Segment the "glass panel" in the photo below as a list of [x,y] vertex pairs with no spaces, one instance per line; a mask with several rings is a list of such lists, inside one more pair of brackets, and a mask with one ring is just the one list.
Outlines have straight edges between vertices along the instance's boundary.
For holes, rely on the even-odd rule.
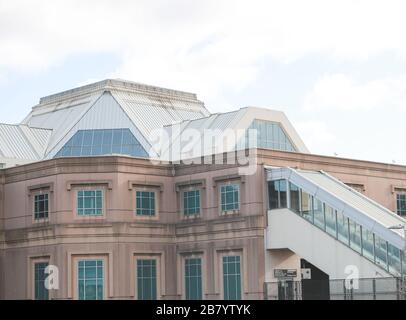
[[269,207],[272,211],[272,209],[277,209],[279,206],[279,198],[278,189],[277,187],[278,181],[269,181],[268,184],[268,189],[269,203]]
[[363,252],[363,256],[373,261],[374,261],[374,236],[373,232],[364,228],[362,230],[362,240]]
[[323,202],[316,198],[314,198],[314,224],[320,228],[324,230],[325,230],[325,220],[323,206]]
[[339,240],[347,244],[348,246],[349,242],[349,234],[348,218],[344,216],[341,212],[337,212],[337,222],[338,236],[338,240]]
[[137,202],[136,213],[137,215],[146,216],[153,216],[156,214],[155,209],[155,192],[151,191],[137,191],[136,194],[136,204]]
[[390,244],[388,244],[388,257],[389,271],[398,275],[402,274],[401,273],[401,250],[394,246]]
[[139,300],[157,300],[157,288],[156,265],[156,259],[145,259],[143,260],[137,260],[137,296]]
[[183,192],[184,202],[183,200],[184,205],[183,210],[184,208],[184,215],[188,216],[189,215],[196,215],[200,213],[200,190],[195,190],[191,191],[185,191]]
[[241,279],[240,260],[240,256],[223,256],[223,278],[224,300],[241,300]]
[[79,300],[103,300],[104,292],[104,264],[103,260],[82,260],[78,262],[78,294]]
[[103,215],[103,192],[100,190],[81,190],[77,192],[77,209],[78,215]]
[[398,193],[397,196],[397,214],[401,216],[406,216],[406,193]]
[[387,242],[376,235],[375,236],[375,262],[380,265],[386,269],[387,269]]
[[48,194],[42,194],[38,195],[34,195],[34,218],[37,219],[41,219],[48,218],[48,214],[49,214],[48,210],[49,206]]
[[193,258],[191,259],[185,259],[185,294],[187,300],[202,300],[202,275],[201,258]]
[[287,151],[294,151],[295,149],[290,141],[290,140],[278,123],[262,120],[254,120],[247,131],[251,129],[252,130],[257,130],[257,146],[261,148],[266,148],[282,150]]
[[326,228],[326,232],[335,237],[337,237],[336,218],[336,211],[331,207],[325,204],[325,212]]
[[148,155],[137,139],[133,135],[129,129],[97,129],[95,130],[79,130],[62,148],[55,157],[70,156],[108,155],[113,153],[118,154],[123,154],[138,157],[148,157]]
[[349,220],[350,240],[350,247],[357,251],[357,252],[361,253],[361,226],[355,222],[350,219]]
[[300,197],[299,192],[300,194],[300,189],[295,185],[293,183],[289,182],[290,201],[290,209],[295,212],[298,213],[300,213]]
[[311,222],[313,223],[313,205],[312,203],[313,197],[305,191],[301,190],[301,213],[303,216],[305,218]]
[[46,267],[48,266],[48,262],[41,262],[39,263],[35,263],[34,268],[34,296],[35,300],[48,300],[49,298],[49,292],[47,288],[46,290],[45,283],[46,279],[48,275],[45,272]]
[[286,180],[279,180],[279,184],[278,188],[279,192],[279,207],[282,208],[287,208],[287,185]]
[[239,208],[239,193],[240,189],[239,184],[233,184],[231,185],[225,185],[221,186],[221,209],[224,213],[224,211],[238,210]]

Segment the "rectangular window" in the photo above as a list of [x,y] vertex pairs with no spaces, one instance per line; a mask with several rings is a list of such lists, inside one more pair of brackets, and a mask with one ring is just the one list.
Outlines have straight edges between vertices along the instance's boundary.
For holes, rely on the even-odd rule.
[[222,212],[230,211],[235,210],[239,210],[240,204],[240,188],[239,184],[232,184],[230,185],[225,185],[221,186],[221,208]]
[[363,228],[362,231],[362,238],[363,256],[364,256],[372,261],[374,261],[374,236],[373,232],[367,229]]
[[143,259],[141,260],[137,260],[137,296],[139,300],[157,300],[157,284],[156,263],[156,259]]
[[136,214],[140,216],[153,216],[156,214],[155,203],[155,192],[151,191],[137,191],[136,194]]
[[49,212],[49,197],[48,193],[44,193],[46,194],[38,194],[34,196],[34,216],[35,220],[44,219],[48,218]]
[[79,260],[78,263],[78,296],[79,300],[103,300],[104,292],[104,260]]
[[45,286],[45,281],[48,275],[45,272],[46,267],[47,269],[48,263],[46,262],[39,262],[34,264],[34,296],[35,300],[48,300],[49,298],[49,292],[47,288]]
[[388,257],[389,271],[393,273],[401,274],[401,253],[400,249],[396,248],[396,247],[390,244],[388,244]]
[[269,204],[270,209],[285,208],[287,207],[287,185],[286,180],[277,180],[275,181],[270,181],[268,182]]
[[325,222],[324,209],[323,202],[316,198],[314,198],[314,223],[315,225],[323,230],[325,230]]
[[336,216],[336,211],[331,207],[325,204],[325,211],[326,229],[327,233],[335,237],[337,236]]
[[376,263],[381,265],[385,268],[387,268],[387,242],[376,235],[375,236],[375,261]]
[[295,185],[293,183],[289,183],[290,197],[290,209],[295,212],[298,213],[300,212],[300,197],[299,192],[300,194],[300,189]]
[[223,256],[223,276],[224,296],[224,300],[241,300],[242,297],[241,292],[241,273],[240,256]]
[[348,245],[349,243],[349,233],[348,218],[341,213],[342,212],[337,212],[337,224],[338,236],[338,240]]
[[202,300],[202,258],[186,258],[185,261],[185,295],[187,300]]
[[401,216],[406,216],[406,193],[397,193],[397,214]]
[[103,190],[81,190],[77,192],[77,209],[78,215],[83,216],[95,216],[103,214]]
[[183,194],[183,212],[185,216],[189,216],[198,215],[200,214],[200,190],[193,190],[191,191],[184,191]]
[[305,218],[311,222],[313,223],[313,197],[308,193],[302,190],[301,191],[301,213],[303,216]]
[[361,226],[355,222],[350,219],[349,220],[349,225],[350,243],[350,247],[357,251],[357,252],[361,253]]

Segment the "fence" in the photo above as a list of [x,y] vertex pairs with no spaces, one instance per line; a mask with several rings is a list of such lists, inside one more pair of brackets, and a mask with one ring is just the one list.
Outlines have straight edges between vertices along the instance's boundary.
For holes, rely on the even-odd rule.
[[265,299],[270,300],[406,300],[406,279],[394,278],[366,278],[347,280],[343,279],[326,281],[316,280],[291,281],[287,280],[276,282],[267,282],[264,286]]

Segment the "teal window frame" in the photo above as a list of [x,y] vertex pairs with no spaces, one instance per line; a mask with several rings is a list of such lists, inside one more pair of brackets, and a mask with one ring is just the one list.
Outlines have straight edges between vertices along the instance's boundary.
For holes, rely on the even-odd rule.
[[232,211],[236,210],[240,210],[240,184],[224,184],[226,185],[221,185],[220,190],[220,197],[221,211],[224,212]]
[[403,193],[397,192],[399,193],[396,193],[397,213],[399,215],[403,217],[406,217],[406,192],[401,192]]
[[157,300],[157,263],[156,259],[137,259],[136,263],[137,273],[137,300]]
[[155,191],[147,191],[137,190],[136,193],[136,215],[139,216],[143,216],[152,217],[156,215],[156,195]]
[[203,296],[202,277],[202,258],[198,257],[194,257],[192,258],[185,258],[185,296],[186,300],[202,300]]
[[45,271],[49,264],[48,262],[35,262],[34,265],[34,299],[37,300],[49,300],[49,291],[45,286],[45,282],[48,275]]
[[104,264],[104,260],[100,259],[85,259],[77,261],[77,272],[78,300],[104,300],[104,283],[105,275]]
[[99,189],[94,189],[90,190],[77,190],[77,212],[78,216],[102,216],[104,209],[104,194],[103,190]]
[[200,215],[201,206],[201,202],[200,201],[201,197],[200,195],[201,193],[199,189],[194,189],[196,190],[185,190],[182,192],[183,196],[183,212],[184,216],[196,216]]
[[41,194],[35,194],[34,197],[34,219],[37,220],[48,219],[49,215],[49,194],[47,193],[43,193]]
[[241,265],[241,255],[228,255],[222,257],[223,273],[223,284],[224,300],[242,300],[242,288]]

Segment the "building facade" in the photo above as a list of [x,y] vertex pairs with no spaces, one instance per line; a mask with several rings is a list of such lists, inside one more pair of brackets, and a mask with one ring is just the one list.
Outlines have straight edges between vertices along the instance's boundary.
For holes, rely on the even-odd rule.
[[[103,82],[43,98],[21,125],[3,125],[0,150],[5,168],[0,170],[0,299],[263,299],[271,296],[268,284],[302,280],[301,270],[310,269],[314,276],[320,271],[332,280],[344,278],[348,266],[355,265],[361,278],[399,278],[406,273],[403,230],[391,227],[403,224],[406,205],[406,166],[311,155],[283,113],[255,108],[245,108],[231,113],[211,115],[195,95],[115,80],[107,80]],[[181,148],[188,128],[201,132],[207,129],[231,129],[243,132],[219,154],[207,147],[197,155],[188,151],[174,159],[168,151],[179,139]],[[173,138],[169,144],[158,149],[152,142],[151,135],[154,128],[161,128]],[[241,139],[251,127],[258,131],[257,148],[247,149]],[[175,134],[173,122],[179,123],[180,128]],[[294,270],[290,277],[277,275]],[[346,232],[342,233],[340,221],[344,221]],[[184,161],[192,155],[196,161]]]

